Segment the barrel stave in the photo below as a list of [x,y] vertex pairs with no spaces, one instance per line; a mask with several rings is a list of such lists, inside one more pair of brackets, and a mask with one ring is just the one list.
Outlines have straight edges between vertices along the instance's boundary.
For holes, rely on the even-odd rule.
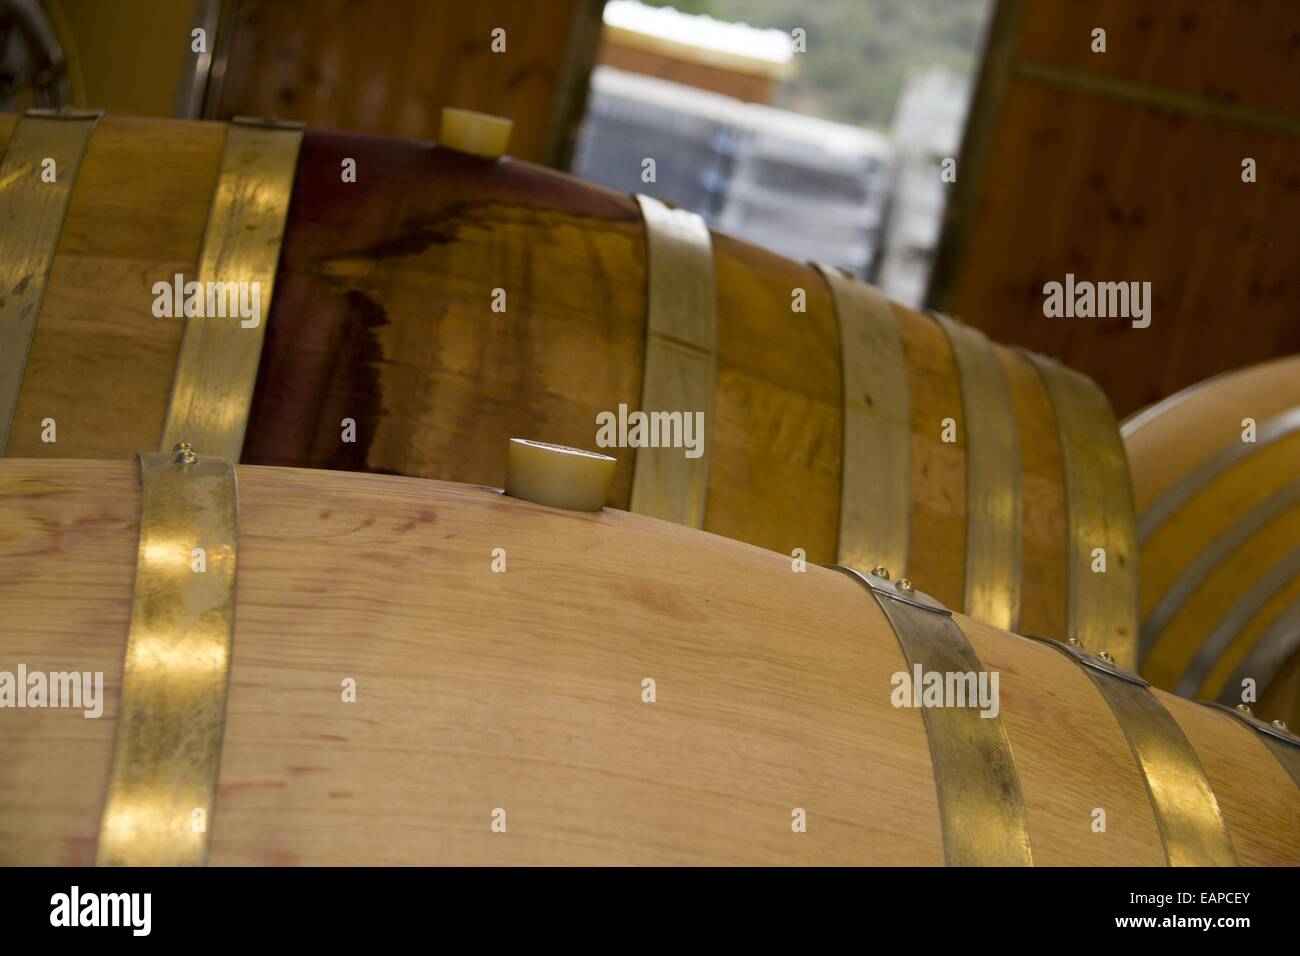
[[[892,675],[907,668],[898,641],[875,599],[849,578],[815,566],[798,573],[783,555],[613,509],[583,515],[536,506],[478,487],[383,476],[241,466],[238,617],[210,861],[217,864],[468,863],[942,863],[945,854],[926,728],[919,709],[891,706]],[[4,650],[34,669],[100,669],[111,692],[104,720],[58,710],[7,712],[15,730],[0,737],[0,858],[5,862],[89,862],[98,830],[132,589],[139,497],[136,467],[128,462],[8,460],[0,464],[0,598],[6,611]],[[1045,645],[958,616],[983,668],[1000,673],[1000,707],[1024,798],[1035,863],[1159,864],[1165,861],[1146,788],[1115,717],[1079,664]],[[1271,753],[1229,715],[1156,692],[1196,748],[1243,863],[1300,862],[1300,794]],[[508,833],[492,833],[491,813],[506,809]],[[808,833],[790,832],[795,808],[808,814]],[[491,572],[494,547],[506,550],[506,573]],[[345,678],[357,681],[357,703],[340,698]],[[1092,830],[1096,807],[1107,810],[1107,832]],[[655,680],[655,702],[643,701],[645,678]]]
[[[226,132],[223,124],[118,118],[100,121],[91,137],[71,197],[36,329],[6,453],[11,457],[119,458],[139,450],[156,450],[165,417],[183,325],[181,320],[154,317],[155,282],[172,283],[175,273],[194,277]],[[42,422],[49,417],[57,423],[57,442],[42,441]]]
[[1300,724],[1296,696],[1294,643],[1286,640],[1300,607],[1300,431],[1300,357],[1290,356],[1221,375],[1177,394],[1129,419],[1121,429],[1133,474],[1140,537],[1142,670],[1152,681],[1181,693],[1237,704],[1244,694],[1243,677],[1255,680],[1255,708],[1263,717]]
[[[487,162],[424,142],[315,130],[304,133],[242,459],[245,463],[399,474],[498,486],[504,483],[506,439],[524,435],[589,448],[595,443],[597,413],[638,408],[644,385],[647,279],[645,227],[635,200],[517,160]],[[96,129],[73,199],[19,403],[20,428],[12,456],[118,458],[158,447],[184,323],[151,315],[152,283],[195,271],[226,134],[222,124],[107,119]],[[836,307],[818,270],[716,233],[711,247],[718,294],[717,376],[703,529],[821,564],[838,560],[841,501],[859,492],[845,485],[841,352]],[[903,468],[910,493],[907,567],[897,567],[954,609],[976,610],[965,585],[972,566],[990,556],[971,554],[968,511],[990,494],[967,469],[967,430],[988,410],[966,407],[952,346],[933,318],[890,304],[904,354],[912,434],[909,463],[881,453],[876,468]],[[1020,469],[1020,630],[1065,636],[1071,542],[1065,507],[1065,466],[1051,403],[1027,359],[995,345],[1011,396]],[[612,448],[618,462],[609,505],[628,508],[636,449]],[[58,421],[58,444],[43,443],[39,424],[48,416]],[[343,160],[356,160],[357,182],[342,181]],[[506,312],[492,311],[495,289],[504,292]],[[793,310],[800,289],[806,311]]]
[[1258,733],[1210,707],[1169,694],[1161,698],[1191,742],[1211,784],[1229,830],[1239,864],[1250,866],[1297,865],[1297,849],[1300,845],[1300,789],[1269,750]]

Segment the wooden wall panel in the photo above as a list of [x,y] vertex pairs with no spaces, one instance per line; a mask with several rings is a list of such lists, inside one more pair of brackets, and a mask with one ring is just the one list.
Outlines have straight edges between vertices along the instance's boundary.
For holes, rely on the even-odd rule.
[[[1189,0],[1100,0],[1088,3],[1003,0],[996,15],[930,289],[931,303],[985,330],[992,338],[1054,355],[1100,382],[1121,417],[1210,375],[1300,350],[1300,249],[1294,241],[1300,203],[1300,3],[1263,2],[1246,7]],[[1153,301],[1150,328],[1134,329],[1127,319],[1045,318],[1043,285],[1069,274],[1090,281],[1150,281]],[[1107,53],[1091,53],[1091,31],[1099,26],[1107,30]],[[1242,159],[1256,160],[1257,182],[1242,182]]]
[[[1138,82],[1261,109],[1300,115],[1300,14],[1296,0],[1055,0],[1033,0],[1025,5],[1016,47],[1019,59],[1053,64],[1057,68]],[[1105,55],[1091,53],[1091,30],[1103,26],[1109,38]]]
[[[225,61],[224,76],[214,78],[204,116],[225,119],[238,115],[275,115],[321,127],[376,132],[421,139],[437,139],[442,106],[456,106],[508,117],[515,122],[508,153],[534,161],[563,164],[579,121],[600,27],[601,0],[491,0],[475,3],[437,3],[415,0],[236,0],[223,17],[220,51]],[[492,52],[492,30],[505,29],[506,52]]]

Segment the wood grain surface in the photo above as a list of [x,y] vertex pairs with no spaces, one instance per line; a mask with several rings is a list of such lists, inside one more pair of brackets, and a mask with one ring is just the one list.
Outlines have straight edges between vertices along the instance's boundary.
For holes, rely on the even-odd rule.
[[[1300,6],[1288,0],[1261,0],[1248,6],[1192,0],[1006,0],[1005,34],[990,45],[998,53],[976,90],[928,302],[961,316],[996,339],[1058,358],[1097,381],[1122,417],[1215,374],[1300,351],[1295,303],[1300,296],[1300,263],[1292,237],[1300,207],[1300,72],[1293,67],[1300,44]],[[1044,284],[1064,281],[1067,273],[1090,282],[1151,282],[1151,326],[1133,329],[1128,318],[1061,318],[1044,316]],[[1093,30],[1106,30],[1106,52],[1093,52]],[[1255,160],[1255,182],[1243,182],[1243,160]]]
[[[1140,551],[1140,611],[1145,621],[1194,563],[1208,552],[1217,555],[1208,573],[1197,583],[1157,635],[1142,668],[1144,675],[1163,686],[1174,686],[1228,612],[1300,542],[1300,502],[1276,507],[1268,520],[1230,549],[1217,542],[1253,510],[1285,499],[1287,488],[1300,479],[1300,429],[1257,447],[1243,443],[1243,420],[1254,419],[1257,429],[1289,410],[1300,408],[1300,356],[1291,356],[1222,375],[1179,393],[1125,422],[1124,441],[1133,474],[1139,516],[1184,482],[1195,481],[1194,492],[1142,544]],[[1292,575],[1245,621],[1199,682],[1199,695],[1216,698],[1262,635],[1300,598],[1300,575]],[[1295,666],[1283,666],[1277,675],[1256,675],[1262,696],[1256,709],[1261,716],[1300,727],[1300,687],[1291,686],[1300,676]],[[1194,475],[1214,456],[1236,450],[1242,455],[1223,470],[1198,481]]]
[[[187,280],[194,277],[226,132],[220,124],[165,120],[109,118],[101,121],[92,135],[70,201],[30,353],[7,453],[13,457],[69,457],[120,458],[141,450],[157,451],[184,321],[153,316],[153,284],[183,273]],[[57,426],[57,443],[42,442],[42,420],[53,417]]]
[[[599,5],[590,0],[495,0],[487,4],[449,4],[412,0],[282,0],[275,3],[229,0],[223,10],[223,38],[228,59],[223,77],[210,93],[204,116],[226,119],[241,115],[276,116],[324,127],[436,139],[443,106],[466,108],[512,119],[511,154],[539,162],[562,163],[560,141],[575,134],[599,32]],[[504,30],[504,49],[493,50],[494,30]],[[578,29],[575,21],[593,20],[590,28]]]
[[[526,162],[483,161],[426,143],[364,134],[308,131],[303,141],[243,458],[246,463],[389,473],[502,486],[508,439],[519,436],[593,449],[598,412],[639,407],[644,349],[646,284],[644,228],[634,200]],[[152,316],[152,284],[194,272],[222,149],[224,126],[105,118],[91,142],[71,204],[21,396],[10,451],[14,456],[118,459],[157,448],[183,323]],[[816,270],[722,234],[713,234],[718,298],[718,376],[704,529],[786,554],[800,547],[815,564],[835,561],[841,491],[841,363],[837,321],[828,289]],[[966,555],[965,424],[957,368],[943,332],[928,315],[893,306],[907,361],[913,431],[910,577],[950,607],[963,608]],[[1049,401],[1024,357],[999,352],[1012,387],[1022,458],[1025,573],[1023,630],[1059,636],[1064,633],[1067,547],[1061,455]],[[619,459],[610,505],[628,507],[634,449],[607,449]],[[41,441],[44,418],[58,422],[58,443]],[[342,182],[342,161],[356,160],[357,182]],[[806,291],[807,312],[790,309],[795,289]],[[957,423],[955,443],[942,441],[944,419]],[[496,289],[505,293],[506,312],[491,310]],[[355,423],[355,441],[344,441],[346,420]]]
[[[943,858],[933,775],[921,712],[890,706],[890,675],[905,666],[897,641],[873,599],[849,578],[816,567],[797,574],[783,555],[617,510],[582,515],[531,505],[480,487],[395,477],[241,466],[238,614],[211,860],[212,864],[801,863],[939,864]],[[65,709],[0,711],[0,863],[90,863],[108,774],[138,530],[138,479],[132,462],[0,461],[0,668],[103,670],[110,702],[99,721]],[[1163,857],[1148,798],[1123,736],[1105,703],[1076,664],[1044,645],[959,617],[985,667],[1001,673],[1001,708],[1025,796],[1033,852],[1039,864],[1161,864]],[[1300,863],[1300,793],[1267,750],[1229,716],[1160,694],[1206,765],[1242,863]],[[792,809],[807,811],[808,833],[791,833]],[[343,679],[357,680],[357,703],[341,702]],[[495,547],[507,550],[506,572],[490,571]],[[1090,830],[1095,807],[1107,811],[1107,832]],[[507,833],[490,830],[496,807],[507,812]],[[656,702],[640,699],[646,677],[656,680]]]

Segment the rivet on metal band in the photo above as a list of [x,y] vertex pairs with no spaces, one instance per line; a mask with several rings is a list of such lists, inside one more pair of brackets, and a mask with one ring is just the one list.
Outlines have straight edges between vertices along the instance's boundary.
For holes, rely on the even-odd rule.
[[1014,630],[1019,624],[1022,571],[1022,490],[1018,421],[1007,376],[990,342],[980,331],[943,315],[933,314],[948,339],[959,375],[966,440],[966,546],[965,613],[1005,629]]
[[1292,733],[1279,721],[1270,723],[1255,717],[1249,709],[1242,706],[1230,707],[1218,702],[1198,701],[1206,706],[1226,712],[1255,731],[1263,742],[1278,760],[1297,786],[1300,787],[1300,737]]
[[30,110],[18,121],[0,165],[0,307],[0,456],[5,453],[50,273],[71,196],[86,149],[101,111]]
[[234,624],[238,528],[238,496],[234,465],[226,460],[198,456],[185,444],[171,453],[140,454],[141,520],[135,583],[109,787],[99,835],[98,862],[102,865],[202,865],[206,860],[215,803]]
[[[211,454],[237,462],[241,454],[270,307],[303,128],[302,124],[237,118],[228,126],[218,180],[209,214],[196,278],[207,309],[222,314],[187,317],[161,440],[163,450],[185,440]],[[239,309],[242,295],[251,304],[254,290],[258,296],[256,315],[245,318]]]
[[1211,784],[1190,741],[1144,679],[1117,666],[1110,654],[1091,655],[1079,644],[1066,644],[1047,637],[1027,635],[1060,651],[1078,661],[1109,706],[1124,733],[1147,790],[1169,866],[1233,866],[1238,861]]
[[[1068,521],[1068,577],[1067,622],[1069,635],[1087,645],[1108,645],[1117,662],[1125,668],[1136,669],[1138,628],[1137,553],[1133,496],[1126,455],[1109,402],[1093,381],[1044,357],[1020,350],[1035,366],[1054,410],[1065,478]],[[1094,549],[1105,549],[1105,572],[1093,571]]]
[[680,413],[682,428],[702,415],[703,429],[694,437],[699,443],[700,457],[686,458],[682,448],[638,448],[635,457],[630,504],[631,511],[698,528],[703,525],[707,496],[716,376],[717,305],[711,236],[702,218],[686,210],[671,209],[652,197],[636,195],[647,231],[647,328],[641,406],[644,413]]
[[[978,706],[922,707],[936,781],[946,863],[955,866],[1032,866],[1026,807],[1010,744],[1001,716],[983,717]],[[877,572],[865,574],[851,568],[832,566],[865,586],[878,602],[894,631],[910,668],[928,672],[978,675],[984,668],[966,636],[946,608],[900,581],[890,586],[887,577]]]
[[908,366],[898,326],[889,301],[874,287],[853,279],[834,267],[816,264],[831,293],[840,333],[843,403],[841,490],[837,560],[841,565],[869,567],[882,564],[904,574],[907,567],[911,497],[911,429]]

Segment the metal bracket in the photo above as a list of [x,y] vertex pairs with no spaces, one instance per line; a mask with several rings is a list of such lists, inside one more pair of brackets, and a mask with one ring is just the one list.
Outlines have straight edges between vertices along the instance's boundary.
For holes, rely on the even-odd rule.
[[855,578],[877,595],[924,610],[948,616],[953,615],[951,611],[935,598],[910,586],[910,582],[905,578],[895,581],[891,581],[887,571],[879,567],[866,574],[856,569],[843,565],[834,564],[827,567]]
[[1073,657],[1082,664],[1093,669],[1143,687],[1150,687],[1149,682],[1137,674],[1120,667],[1114,662],[1090,653],[1076,640],[1066,642],[1040,635],[1024,634],[1020,636],[1054,646],[1059,650]]

